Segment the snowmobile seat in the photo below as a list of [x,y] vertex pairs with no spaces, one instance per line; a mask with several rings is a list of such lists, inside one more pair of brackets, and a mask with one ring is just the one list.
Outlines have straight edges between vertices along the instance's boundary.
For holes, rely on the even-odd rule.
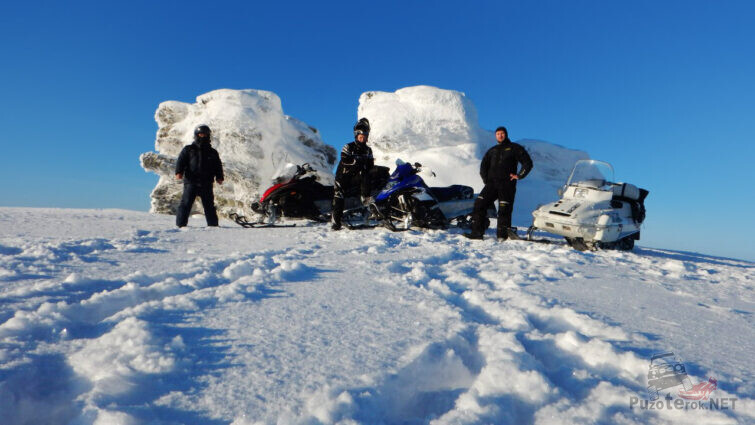
[[429,190],[432,195],[436,198],[438,202],[446,202],[456,200],[472,199],[474,195],[474,191],[471,187],[463,185],[452,185],[447,187],[430,187]]
[[314,199],[332,199],[334,195],[334,186],[328,185],[324,185],[318,182],[313,181],[310,188],[311,192],[309,196],[310,196]]
[[639,200],[640,194],[640,190],[637,186],[627,183],[618,183],[612,186],[613,194],[613,198],[618,200],[627,199],[635,201]]
[[368,174],[368,178],[370,181],[370,187],[373,189],[381,189],[385,186],[389,179],[390,175],[389,168],[384,166],[374,166],[369,170]]

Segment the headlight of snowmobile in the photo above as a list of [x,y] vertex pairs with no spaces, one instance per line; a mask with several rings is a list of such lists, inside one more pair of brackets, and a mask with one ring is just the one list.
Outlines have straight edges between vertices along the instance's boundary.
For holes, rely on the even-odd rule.
[[583,188],[578,188],[576,189],[575,190],[574,197],[577,198],[583,198],[587,197],[587,196],[589,189]]

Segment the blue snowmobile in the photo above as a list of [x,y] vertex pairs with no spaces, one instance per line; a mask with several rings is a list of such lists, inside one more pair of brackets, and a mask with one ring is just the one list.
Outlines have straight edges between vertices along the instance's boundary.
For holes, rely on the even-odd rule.
[[[422,165],[418,163],[411,164],[398,159],[394,170],[384,187],[372,199],[368,199],[365,206],[344,211],[344,222],[352,228],[382,225],[394,231],[409,230],[412,226],[433,229],[444,229],[453,224],[463,228],[468,226],[474,203],[474,191],[472,187],[461,185],[453,185],[446,187],[429,187],[418,174],[422,171]],[[368,224],[375,221],[378,224]]]

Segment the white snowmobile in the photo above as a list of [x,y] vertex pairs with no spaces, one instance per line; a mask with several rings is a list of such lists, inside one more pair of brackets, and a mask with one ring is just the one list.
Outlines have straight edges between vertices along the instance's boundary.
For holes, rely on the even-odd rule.
[[634,246],[634,241],[640,239],[640,228],[645,216],[644,200],[649,192],[629,183],[613,183],[613,167],[605,162],[593,160],[579,160],[575,165],[566,183],[559,191],[560,200],[538,207],[533,213],[533,225],[528,229],[527,240],[533,240],[533,232],[538,229],[565,237],[570,246],[579,250],[597,249],[601,248],[610,249],[631,250]]

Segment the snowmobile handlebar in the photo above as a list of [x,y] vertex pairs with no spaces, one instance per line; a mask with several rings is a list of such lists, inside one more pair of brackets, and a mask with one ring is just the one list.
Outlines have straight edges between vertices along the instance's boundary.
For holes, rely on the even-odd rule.
[[309,163],[305,163],[299,166],[297,164],[297,169],[296,176],[301,176],[309,172],[314,172],[316,171]]
[[[417,173],[424,171],[423,168],[422,164],[415,162],[413,165],[414,168]],[[436,173],[432,170],[430,170],[432,169],[428,170],[429,175],[433,177],[437,177]]]

